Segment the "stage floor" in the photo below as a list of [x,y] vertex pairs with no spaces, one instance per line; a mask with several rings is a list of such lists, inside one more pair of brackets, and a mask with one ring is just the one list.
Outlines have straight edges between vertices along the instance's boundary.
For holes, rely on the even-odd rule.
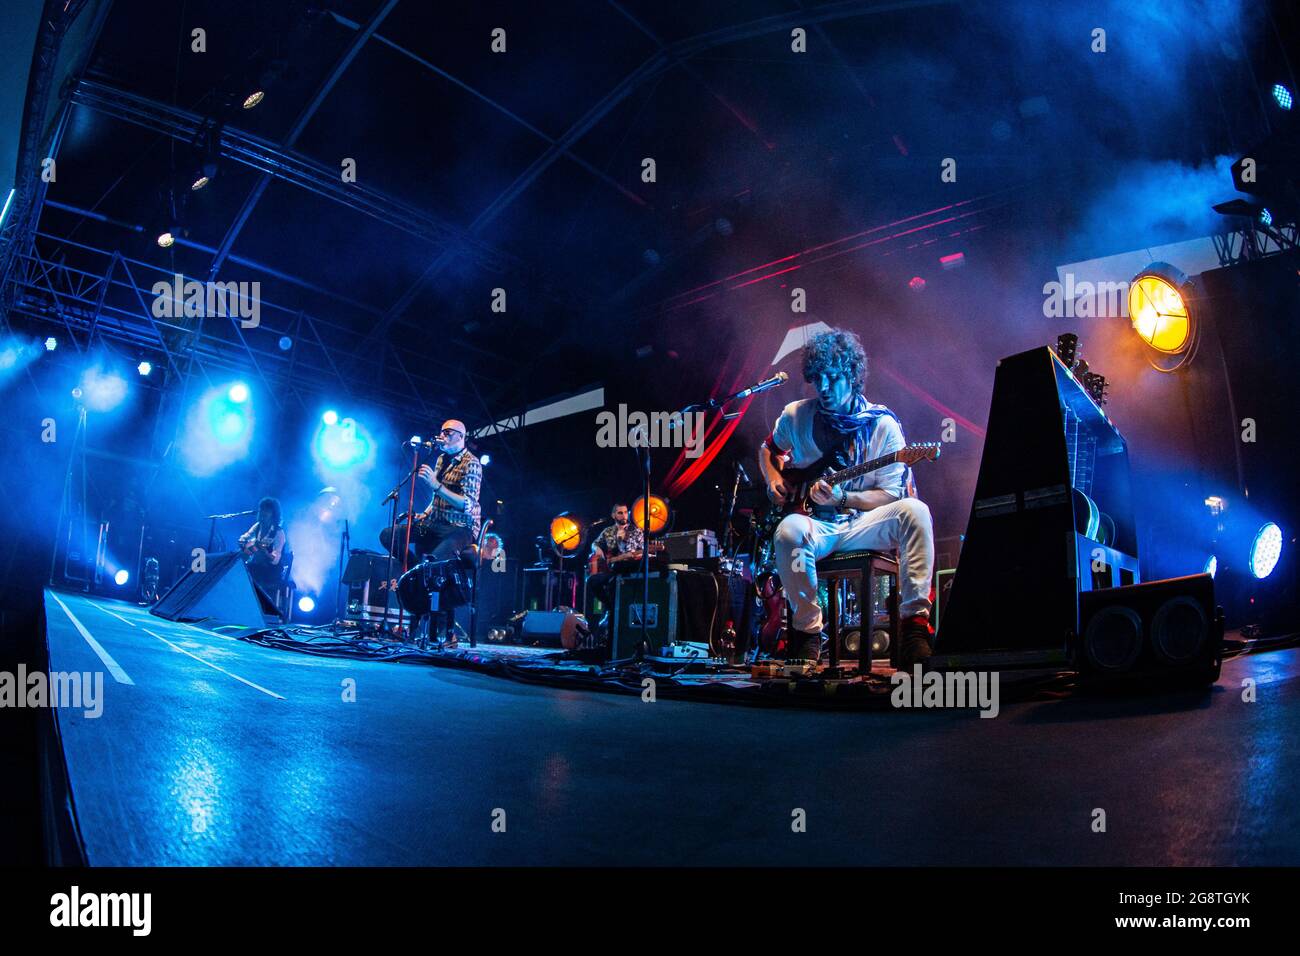
[[[58,712],[79,823],[91,865],[314,865],[691,864],[892,865],[941,864],[1296,865],[1300,858],[1300,651],[1273,652],[1228,661],[1213,693],[1122,700],[1072,697],[1004,706],[995,720],[971,711],[828,712],[735,706],[554,689],[449,668],[323,658],[270,649],[154,617],[135,605],[46,591],[45,600],[52,670],[105,672],[103,713],[95,720],[69,708]],[[1257,681],[1257,702],[1242,702],[1243,679]],[[1094,807],[1106,811],[1107,833],[1092,832]],[[806,832],[791,832],[794,809],[806,811]],[[505,811],[505,832],[492,831],[497,809]],[[343,700],[348,680],[355,681],[355,703]]]

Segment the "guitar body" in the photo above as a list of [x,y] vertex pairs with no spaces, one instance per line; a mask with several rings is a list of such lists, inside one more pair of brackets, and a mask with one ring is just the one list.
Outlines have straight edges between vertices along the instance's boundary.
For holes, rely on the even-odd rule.
[[841,448],[825,455],[818,462],[803,468],[782,468],[781,473],[783,482],[791,493],[786,502],[775,507],[781,518],[790,514],[800,514],[829,519],[839,511],[834,505],[818,505],[811,498],[812,487],[820,480],[833,487],[898,462],[909,466],[923,460],[936,460],[942,447],[936,442],[909,445],[898,451],[857,465],[845,466],[846,450]]

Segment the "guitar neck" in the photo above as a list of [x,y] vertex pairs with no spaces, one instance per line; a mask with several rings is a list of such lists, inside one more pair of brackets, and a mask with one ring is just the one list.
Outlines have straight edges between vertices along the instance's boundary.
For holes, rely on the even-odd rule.
[[827,476],[822,480],[831,485],[837,485],[856,478],[896,462],[900,460],[900,452],[894,452],[847,468],[833,473]]

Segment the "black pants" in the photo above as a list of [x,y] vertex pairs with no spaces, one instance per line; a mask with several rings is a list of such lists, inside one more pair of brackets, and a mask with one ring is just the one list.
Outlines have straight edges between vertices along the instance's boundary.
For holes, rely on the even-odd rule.
[[[420,521],[411,528],[410,551],[408,557],[408,567],[413,565],[421,556],[430,555],[439,560],[451,557],[468,547],[472,543],[469,529],[444,522]],[[395,540],[392,528],[384,528],[380,534],[381,545],[400,561],[402,556],[402,547],[406,539],[406,527],[399,525],[395,530]]]
[[274,597],[280,586],[282,574],[280,565],[272,563],[269,555],[263,551],[258,551],[249,559],[247,566],[250,574],[256,584],[270,596]]

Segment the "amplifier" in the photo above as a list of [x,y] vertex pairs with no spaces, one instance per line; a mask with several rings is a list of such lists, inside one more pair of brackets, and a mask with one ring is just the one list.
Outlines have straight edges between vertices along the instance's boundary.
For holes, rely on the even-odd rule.
[[720,554],[716,535],[712,530],[696,530],[671,533],[664,536],[664,553],[671,562],[683,562],[716,557]]
[[619,660],[633,657],[642,639],[643,619],[648,653],[657,655],[663,647],[677,640],[679,636],[679,607],[677,571],[651,573],[649,581],[649,603],[643,603],[644,580],[639,576],[622,575],[616,578],[614,608],[611,618],[610,645],[612,659]]

